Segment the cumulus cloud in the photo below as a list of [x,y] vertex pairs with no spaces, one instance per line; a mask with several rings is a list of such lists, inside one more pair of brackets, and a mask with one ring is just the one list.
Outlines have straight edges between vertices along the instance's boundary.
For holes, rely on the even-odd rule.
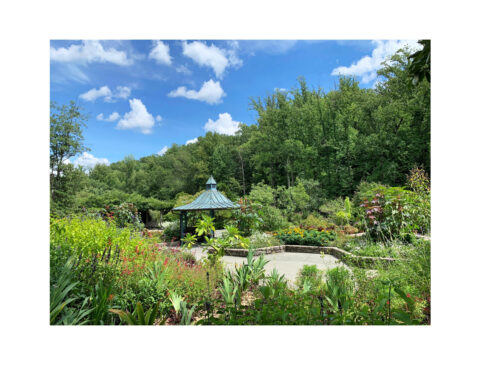
[[183,55],[189,57],[199,65],[209,67],[214,70],[216,77],[221,78],[223,75],[227,67],[232,66],[239,67],[243,62],[236,56],[236,48],[232,46],[230,49],[223,49],[216,47],[213,43],[209,46],[201,42],[196,41],[191,43],[183,42]]
[[114,112],[111,114],[106,118],[105,119],[103,113],[100,113],[96,118],[97,120],[102,121],[113,122],[121,118],[118,112]]
[[119,98],[122,99],[126,99],[130,96],[131,90],[129,87],[121,86],[116,87],[116,89],[113,93],[108,86],[104,86],[97,89],[95,88],[91,89],[85,93],[81,94],[79,97],[83,100],[92,102],[102,97],[105,102],[112,102]]
[[222,97],[226,96],[226,93],[222,89],[219,81],[216,82],[211,79],[203,84],[199,91],[189,90],[184,86],[179,87],[168,94],[169,97],[184,97],[190,99],[201,101],[205,102],[209,104],[217,104],[221,102]]
[[147,110],[145,106],[140,99],[134,99],[136,98],[129,100],[130,108],[131,108],[130,112],[124,114],[124,115],[119,121],[117,125],[117,129],[135,129],[140,131],[144,134],[150,134],[155,123],[155,119]]
[[237,121],[233,121],[231,115],[228,113],[221,113],[216,121],[209,119],[204,126],[204,130],[222,134],[231,135],[235,134],[239,130],[238,126],[241,123]]
[[168,150],[169,149],[168,146],[164,146],[157,154],[161,156],[165,154]]
[[123,86],[117,86],[114,95],[114,97],[123,99],[127,99],[130,95],[131,94],[131,90],[129,87]]
[[86,170],[94,168],[97,164],[107,165],[111,164],[107,158],[97,158],[92,155],[92,154],[85,152],[83,152],[83,154],[74,160],[74,165],[78,167],[82,167],[86,169]]
[[80,44],[73,44],[66,48],[62,47],[58,48],[50,47],[50,55],[51,61],[58,62],[73,63],[84,64],[96,62],[106,63],[105,62],[123,66],[127,66],[132,64],[133,60],[129,58],[126,52],[112,48],[105,48],[98,40],[91,40],[87,41],[84,41]]
[[159,115],[157,115],[155,119],[156,119],[157,122],[160,122],[164,119]]
[[377,40],[372,42],[375,46],[370,56],[365,56],[356,62],[352,63],[349,67],[343,66],[339,66],[332,71],[331,75],[352,75],[361,77],[361,83],[368,83],[377,78],[377,72],[381,67],[382,62],[402,48],[406,46],[416,51],[422,47],[416,41],[408,40],[399,40],[381,41]]
[[187,145],[195,143],[199,140],[198,139],[196,136],[196,138],[189,140],[186,141],[185,145]]
[[157,63],[167,65],[171,65],[172,61],[172,59],[170,55],[170,49],[168,45],[160,41],[154,41],[153,43],[153,47],[149,54],[149,59],[154,59]]
[[103,86],[98,89],[94,88],[84,93],[79,96],[82,100],[89,101],[94,101],[100,97],[104,97],[104,101],[108,101],[111,99],[112,93],[108,86]]

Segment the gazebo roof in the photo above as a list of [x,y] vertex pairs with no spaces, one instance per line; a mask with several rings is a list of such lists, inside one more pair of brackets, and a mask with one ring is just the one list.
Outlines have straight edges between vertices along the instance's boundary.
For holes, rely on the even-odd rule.
[[235,208],[239,208],[239,205],[235,203],[230,200],[216,189],[217,185],[212,175],[208,180],[206,184],[206,191],[203,193],[191,203],[177,207],[172,210],[177,211],[187,211],[210,210],[214,210]]

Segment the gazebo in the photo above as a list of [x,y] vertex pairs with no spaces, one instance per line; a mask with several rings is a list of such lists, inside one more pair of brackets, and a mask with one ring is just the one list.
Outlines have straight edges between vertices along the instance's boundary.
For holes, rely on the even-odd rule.
[[176,211],[180,212],[180,229],[181,241],[185,236],[185,232],[187,225],[187,211],[199,211],[210,210],[210,217],[214,217],[214,211],[216,210],[233,209],[241,207],[229,199],[217,190],[217,184],[213,177],[211,176],[206,183],[206,191],[203,193],[192,202],[172,209],[172,211]]

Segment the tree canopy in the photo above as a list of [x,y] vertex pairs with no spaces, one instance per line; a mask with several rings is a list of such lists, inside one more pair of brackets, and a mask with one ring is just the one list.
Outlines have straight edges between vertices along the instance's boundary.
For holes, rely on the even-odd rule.
[[[252,196],[261,196],[268,203],[275,201],[260,193],[267,185],[282,191],[295,187],[290,195],[300,202],[306,194],[320,204],[322,199],[350,196],[362,181],[378,182],[388,185],[403,185],[410,170],[415,166],[423,167],[430,175],[430,77],[423,76],[415,87],[412,82],[414,74],[409,70],[410,54],[409,50],[401,50],[382,65],[374,88],[361,88],[353,77],[340,77],[336,88],[330,91],[309,87],[304,79],[299,78],[297,87],[285,92],[278,91],[264,98],[251,98],[251,106],[258,116],[252,125],[241,124],[239,132],[231,136],[208,132],[194,143],[187,145],[174,145],[163,155],[150,155],[137,160],[130,156],[108,166],[98,165],[87,173],[80,171],[76,203],[78,207],[101,204],[117,193],[120,198],[140,197],[170,204],[183,193],[194,194],[203,189],[210,174],[217,180],[220,190],[233,200],[250,192],[254,188]],[[83,117],[73,103],[69,107],[52,108],[55,112],[51,118],[51,173],[65,170],[64,159],[83,151],[81,129]]]

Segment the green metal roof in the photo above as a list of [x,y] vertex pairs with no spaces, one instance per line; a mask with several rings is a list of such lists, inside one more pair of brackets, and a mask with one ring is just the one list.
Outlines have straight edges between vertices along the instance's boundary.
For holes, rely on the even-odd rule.
[[177,207],[172,210],[176,211],[209,210],[222,209],[239,208],[239,205],[235,203],[230,200],[216,189],[217,184],[212,175],[208,180],[206,184],[206,191],[203,193],[191,203]]

